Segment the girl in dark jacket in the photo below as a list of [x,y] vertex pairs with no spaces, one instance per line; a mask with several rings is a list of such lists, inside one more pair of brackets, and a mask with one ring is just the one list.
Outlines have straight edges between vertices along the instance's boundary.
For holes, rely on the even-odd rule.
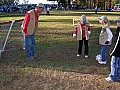
[[117,21],[117,29],[116,36],[117,34],[116,38],[117,37],[115,41],[115,45],[111,54],[110,55],[112,56],[111,61],[111,71],[109,75],[109,77],[105,78],[106,80],[110,82],[111,81],[117,81],[118,77],[119,79],[120,73],[120,18],[118,18]]

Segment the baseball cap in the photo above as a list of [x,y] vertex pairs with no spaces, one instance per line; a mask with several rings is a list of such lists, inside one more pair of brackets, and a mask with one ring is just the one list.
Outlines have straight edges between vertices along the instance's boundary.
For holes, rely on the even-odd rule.
[[44,8],[44,5],[42,3],[38,3],[37,6],[37,7]]
[[107,16],[102,16],[97,19],[101,20],[105,22],[108,22],[108,20]]

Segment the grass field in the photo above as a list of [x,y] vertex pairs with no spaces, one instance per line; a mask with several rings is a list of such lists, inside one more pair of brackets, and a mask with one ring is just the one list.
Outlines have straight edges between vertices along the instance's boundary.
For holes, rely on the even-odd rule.
[[[94,14],[94,12],[78,11],[50,11],[51,15],[50,16],[46,16],[43,12],[39,18],[39,24],[38,31],[36,34],[36,53],[37,57],[36,60],[32,61],[27,60],[25,50],[17,50],[3,53],[2,57],[0,60],[0,90],[120,90],[120,82],[114,82],[110,83],[104,80],[107,76],[108,77],[110,70],[110,55],[109,57],[110,46],[107,52],[107,65],[99,65],[95,58],[99,51],[101,46],[99,45],[98,40],[99,34],[101,29],[101,25],[99,24],[98,23],[97,18],[101,16],[102,15],[107,15],[110,20],[113,20],[119,17],[119,12],[98,12],[98,14]],[[90,51],[89,54],[89,58],[85,59],[84,56],[84,50],[81,57],[76,57],[77,50],[78,46],[78,41],[74,38],[72,36],[75,26],[72,25],[72,22],[73,18],[79,18],[83,14],[87,15],[87,18],[89,22],[94,26],[91,27],[92,33],[89,42]],[[24,18],[24,14],[0,14],[0,22],[6,21],[14,19],[20,19]],[[116,28],[115,30],[116,26],[115,23],[111,23],[111,29],[114,35]]]

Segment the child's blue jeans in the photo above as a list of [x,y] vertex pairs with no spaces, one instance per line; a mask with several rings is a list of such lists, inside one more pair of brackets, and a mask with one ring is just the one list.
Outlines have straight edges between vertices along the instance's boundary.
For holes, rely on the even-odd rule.
[[106,61],[106,51],[108,47],[108,45],[102,45],[102,47],[99,54],[102,56],[102,61]]
[[116,81],[120,75],[120,57],[118,57],[112,56],[111,61],[111,71],[109,75],[110,78],[114,81]]

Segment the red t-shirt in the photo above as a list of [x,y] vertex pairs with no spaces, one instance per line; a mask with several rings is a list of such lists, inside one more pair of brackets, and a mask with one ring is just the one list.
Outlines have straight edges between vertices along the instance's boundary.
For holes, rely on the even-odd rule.
[[82,37],[85,37],[85,27],[86,23],[83,23],[85,24],[79,23],[81,24],[82,32]]

